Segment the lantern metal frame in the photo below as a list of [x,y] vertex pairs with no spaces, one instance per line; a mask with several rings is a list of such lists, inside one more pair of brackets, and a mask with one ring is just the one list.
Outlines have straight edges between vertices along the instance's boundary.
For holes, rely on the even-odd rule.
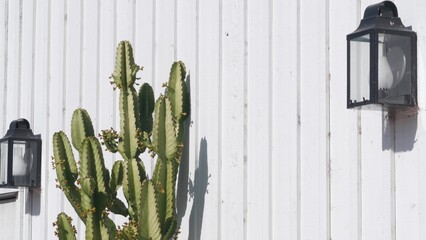
[[[13,121],[10,124],[9,129],[3,138],[0,139],[0,145],[6,143],[7,143],[7,149],[6,153],[1,153],[2,149],[0,148],[0,171],[4,171],[4,169],[1,169],[1,165],[5,165],[2,161],[6,161],[7,168],[7,172],[4,180],[7,180],[4,182],[0,182],[0,187],[22,187],[37,188],[41,186],[41,162],[42,150],[41,148],[42,144],[41,135],[34,135],[30,127],[29,122],[25,119],[21,118]],[[24,143],[30,152],[27,154],[32,154],[31,165],[29,172],[24,176],[29,178],[32,176],[28,183],[23,183],[15,182],[13,172],[14,144],[17,142],[21,142],[20,144]],[[5,158],[3,154],[7,154]]]
[[[417,106],[417,36],[411,27],[405,27],[398,15],[398,11],[394,3],[389,1],[385,1],[367,7],[364,13],[364,16],[358,28],[353,32],[347,35],[347,108],[352,108],[372,104],[381,104],[390,108],[413,107]],[[405,52],[410,58],[411,69],[407,69],[405,75],[409,73],[411,80],[411,93],[407,104],[397,104],[390,102],[380,102],[379,95],[379,58],[379,34],[385,34],[404,37],[405,36],[410,38],[409,47],[409,52]],[[369,98],[359,102],[353,102],[351,99],[351,41],[363,36],[369,36],[369,59],[370,63],[369,76]]]

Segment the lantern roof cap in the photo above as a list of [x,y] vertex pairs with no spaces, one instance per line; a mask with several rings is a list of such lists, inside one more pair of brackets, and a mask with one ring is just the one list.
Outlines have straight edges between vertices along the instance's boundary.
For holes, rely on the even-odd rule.
[[358,33],[362,31],[368,31],[373,29],[392,30],[403,31],[407,31],[412,32],[411,26],[407,27],[404,26],[401,20],[398,16],[398,11],[396,6],[393,2],[389,1],[385,1],[375,4],[369,6],[365,9],[363,18],[358,28],[352,33]]
[[383,1],[383,2],[371,5],[366,8],[364,12],[364,16],[363,18],[365,19],[378,16],[388,18],[393,18],[398,17],[398,11],[396,6],[393,2],[389,1]]
[[27,120],[23,118],[18,118],[20,119],[15,120],[10,123],[9,130],[16,129],[30,129],[30,125],[28,121],[29,120]]
[[34,135],[30,127],[29,121],[23,118],[18,118],[20,119],[15,120],[10,123],[8,131],[2,139],[12,138],[27,139],[41,139],[41,135]]

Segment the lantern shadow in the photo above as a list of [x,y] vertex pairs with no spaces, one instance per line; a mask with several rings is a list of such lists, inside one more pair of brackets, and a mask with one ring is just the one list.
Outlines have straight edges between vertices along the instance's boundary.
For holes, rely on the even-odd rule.
[[416,142],[416,136],[418,124],[418,117],[416,111],[408,112],[400,111],[396,111],[398,112],[383,113],[382,122],[382,150],[392,150],[395,152],[405,152],[413,150],[414,146]]
[[39,216],[41,211],[41,189],[30,189],[29,192],[29,196],[26,200],[26,205],[25,210],[26,208],[26,214],[30,214],[32,216]]

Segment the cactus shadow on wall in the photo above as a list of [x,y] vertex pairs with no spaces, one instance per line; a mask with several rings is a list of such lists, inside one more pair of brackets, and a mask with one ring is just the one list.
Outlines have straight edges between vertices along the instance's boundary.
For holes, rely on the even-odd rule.
[[203,217],[205,204],[205,196],[208,191],[207,187],[208,187],[209,172],[208,171],[208,149],[207,140],[203,137],[200,142],[200,146],[198,163],[194,175],[194,179],[193,183],[190,179],[189,186],[189,192],[193,202],[189,220],[189,240],[197,240],[201,239],[201,233],[203,221]]

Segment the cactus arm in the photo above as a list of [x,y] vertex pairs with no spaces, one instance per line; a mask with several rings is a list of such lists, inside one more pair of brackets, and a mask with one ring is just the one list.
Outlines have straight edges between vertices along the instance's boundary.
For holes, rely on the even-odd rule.
[[88,212],[90,213],[87,213],[86,228],[85,234],[86,236],[86,240],[97,240],[102,238],[100,238],[101,234],[101,230],[99,224],[100,221],[96,214],[92,212]]
[[96,183],[94,179],[90,177],[86,177],[81,180],[81,202],[84,213],[85,222],[86,228],[86,240],[98,239],[97,236],[100,236],[100,230],[99,219],[95,205],[94,200]]
[[116,161],[113,165],[111,174],[110,187],[112,191],[116,192],[121,185],[122,185],[123,177],[123,165],[124,165],[123,161]]
[[57,228],[55,233],[58,237],[59,240],[76,240],[76,230],[74,226],[72,224],[72,219],[64,213],[62,212],[57,216],[57,220],[54,224]]
[[78,172],[77,167],[74,156],[72,150],[71,144],[69,142],[68,138],[64,132],[61,131],[59,132],[54,133],[53,138],[53,144],[54,158],[55,160],[63,162],[63,168],[67,169],[63,173],[67,175],[66,177],[68,181],[75,182],[78,176]]
[[124,195],[128,203],[129,213],[131,219],[137,220],[137,214],[138,210],[137,208],[141,205],[140,201],[141,201],[140,197],[139,197],[141,193],[142,183],[146,178],[146,174],[141,161],[133,158],[127,161],[124,166],[123,190]]
[[81,156],[80,173],[81,177],[84,178],[90,177],[94,179],[95,183],[96,193],[96,208],[100,209],[104,209],[107,205],[107,201],[109,190],[109,175],[105,167],[103,158],[102,154],[102,150],[99,141],[94,137],[87,137],[83,142],[83,147]]
[[156,101],[155,116],[153,131],[153,141],[154,147],[160,159],[174,160],[176,156],[177,150],[177,146],[175,124],[172,113],[172,107],[170,101],[167,97],[162,96]]
[[[124,165],[123,161],[116,161],[113,166],[111,176],[110,185],[110,189],[115,193],[122,184],[124,175],[123,172],[123,165]],[[121,200],[119,199],[114,195],[108,207],[113,213],[122,215],[126,217],[129,214],[127,208]]]
[[116,55],[115,71],[112,75],[115,85],[120,89],[119,106],[121,122],[120,120],[121,141],[118,144],[117,149],[126,160],[139,156],[137,129],[140,125],[139,104],[137,94],[133,86],[136,80],[136,75],[140,68],[139,66],[134,63],[133,52],[131,45],[128,41],[123,41],[118,44]]
[[121,41],[118,45],[116,51],[116,60],[114,72],[112,75],[113,81],[116,87],[120,89],[131,86],[135,83],[136,79],[136,75],[140,68],[139,66],[135,64],[133,54],[133,50],[130,43],[127,41]]
[[167,91],[166,96],[171,100],[173,107],[173,115],[177,122],[183,121],[189,113],[186,112],[187,107],[186,104],[188,104],[187,97],[187,93],[185,81],[186,75],[186,68],[183,62],[179,61],[173,64],[171,68],[169,80],[167,87]]
[[153,121],[152,114],[154,110],[155,106],[154,94],[152,88],[148,83],[144,83],[141,87],[139,91],[139,100],[141,125],[140,126],[141,131],[148,133],[150,133],[152,130]]
[[89,115],[87,111],[84,109],[79,108],[74,111],[72,118],[71,129],[72,143],[75,148],[80,152],[81,152],[84,139],[89,136],[94,136],[94,131],[92,123]]
[[81,201],[80,193],[78,188],[75,184],[77,177],[77,168],[75,160],[72,152],[71,145],[65,133],[61,132],[58,132],[53,134],[53,151],[54,165],[58,179],[59,185],[62,190],[72,206],[78,214],[80,216],[82,212],[80,201]]
[[141,203],[139,215],[139,233],[141,238],[144,239],[161,240],[161,230],[158,218],[157,208],[157,204],[156,200],[154,187],[151,181],[147,180],[143,182],[140,196],[142,200]]
[[140,125],[139,114],[139,103],[137,99],[136,91],[133,88],[129,91],[120,90],[120,103],[119,101],[120,109],[120,124],[122,139],[118,144],[118,150],[121,154],[126,160],[139,156],[138,141],[138,132],[136,127]]
[[152,181],[156,190],[156,197],[158,205],[158,211],[159,219],[163,235],[167,233],[170,227],[170,222],[175,216],[175,191],[177,167],[177,162],[173,161],[169,161],[158,159],[155,168],[153,176]]
[[113,240],[115,237],[115,226],[113,222],[107,217],[102,217],[103,213],[104,215],[103,209],[96,207],[97,203],[97,199],[96,182],[92,177],[86,177],[81,181],[82,191],[82,205],[86,219],[86,232],[86,240],[92,240],[105,239]]
[[[110,189],[115,193],[122,184],[123,178],[124,177],[123,172],[123,165],[124,165],[123,161],[116,161],[113,166],[111,176],[110,185]],[[114,195],[111,200],[108,207],[110,211],[116,214],[119,214],[126,217],[129,215],[127,208],[123,202]]]

